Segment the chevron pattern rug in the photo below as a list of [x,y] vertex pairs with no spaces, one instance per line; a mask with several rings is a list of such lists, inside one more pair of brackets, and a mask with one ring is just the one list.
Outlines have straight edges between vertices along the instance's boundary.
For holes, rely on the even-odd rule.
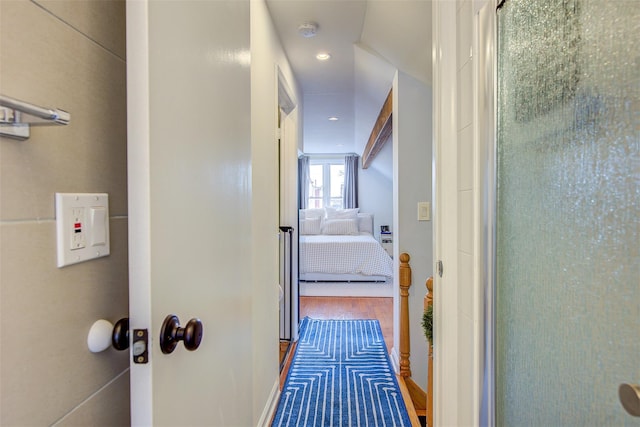
[[316,320],[305,318],[301,325],[299,342],[279,402],[272,426],[411,426],[410,420],[394,373],[389,361],[379,323],[375,320]]

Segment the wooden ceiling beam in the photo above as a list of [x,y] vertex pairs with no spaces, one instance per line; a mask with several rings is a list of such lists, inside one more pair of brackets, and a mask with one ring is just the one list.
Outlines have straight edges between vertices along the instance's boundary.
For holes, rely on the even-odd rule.
[[392,90],[390,90],[376,121],[362,155],[362,168],[364,169],[368,168],[371,163],[389,138],[392,132]]

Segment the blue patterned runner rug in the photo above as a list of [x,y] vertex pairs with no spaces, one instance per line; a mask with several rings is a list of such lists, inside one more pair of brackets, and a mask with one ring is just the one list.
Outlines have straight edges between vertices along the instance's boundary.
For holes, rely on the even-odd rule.
[[317,320],[306,318],[301,323],[300,337],[280,399],[272,426],[410,426],[410,420],[394,373],[389,361],[378,320]]

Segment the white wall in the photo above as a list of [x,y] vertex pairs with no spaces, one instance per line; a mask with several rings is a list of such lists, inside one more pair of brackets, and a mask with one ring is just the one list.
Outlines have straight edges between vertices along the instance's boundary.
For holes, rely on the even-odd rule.
[[[368,141],[372,129],[392,85],[396,68],[366,46],[357,44],[354,47],[355,69],[355,85],[356,107],[355,140],[354,145],[356,153],[361,155]],[[392,229],[393,223],[393,175],[392,138],[389,139],[367,169],[362,169],[361,161],[359,167],[359,203],[361,212],[369,212],[374,214],[374,228],[375,238],[379,237],[380,225],[389,225]]]
[[[357,153],[362,153],[368,141],[373,126],[393,84],[393,80],[396,72],[396,67],[364,45],[356,44],[354,48],[354,55],[355,95],[356,99],[355,106],[355,139],[354,148]],[[388,178],[392,178],[390,172]]]
[[[432,221],[417,221],[417,202],[431,201],[432,193],[432,181],[431,170],[432,148],[431,111],[431,89],[423,83],[404,73],[398,72],[394,80],[393,93],[393,144],[394,196],[393,203],[394,223],[394,269],[398,272],[399,264],[399,254],[405,252],[411,256],[410,264],[412,268],[412,283],[409,300],[411,356],[412,379],[425,391],[427,384],[427,366],[428,350],[427,343],[421,324],[424,309],[423,303],[426,292],[425,282],[432,274],[433,259],[432,246]],[[399,350],[399,309],[396,305],[394,324],[394,352]],[[396,290],[400,286],[396,283]]]
[[[277,397],[279,374],[278,293],[279,271],[279,246],[278,237],[280,224],[278,194],[279,173],[278,166],[277,124],[278,114],[278,67],[286,80],[294,98],[300,99],[296,83],[272,23],[267,7],[263,0],[251,1],[251,142],[252,174],[251,180],[252,192],[252,246],[253,294],[252,298],[253,398],[253,425],[265,422],[269,403]],[[290,162],[283,166],[290,170],[293,164],[297,175],[297,131],[298,108],[291,113],[288,122],[292,141],[288,151]],[[297,219],[297,208],[293,204],[293,214]]]
[[393,229],[393,145],[392,138],[389,139],[372,163],[368,169],[362,169],[360,161],[359,178],[359,200],[360,212],[374,213],[374,236],[379,239],[380,229],[380,225],[388,225]]

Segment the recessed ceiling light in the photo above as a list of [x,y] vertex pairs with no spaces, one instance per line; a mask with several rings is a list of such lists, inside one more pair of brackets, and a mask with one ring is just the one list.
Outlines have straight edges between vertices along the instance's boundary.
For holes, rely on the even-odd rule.
[[316,58],[321,61],[323,61],[327,60],[331,58],[331,56],[330,54],[325,52],[321,52],[316,55]]
[[332,116],[327,119],[330,121],[338,121],[339,119],[339,118],[335,116]]

